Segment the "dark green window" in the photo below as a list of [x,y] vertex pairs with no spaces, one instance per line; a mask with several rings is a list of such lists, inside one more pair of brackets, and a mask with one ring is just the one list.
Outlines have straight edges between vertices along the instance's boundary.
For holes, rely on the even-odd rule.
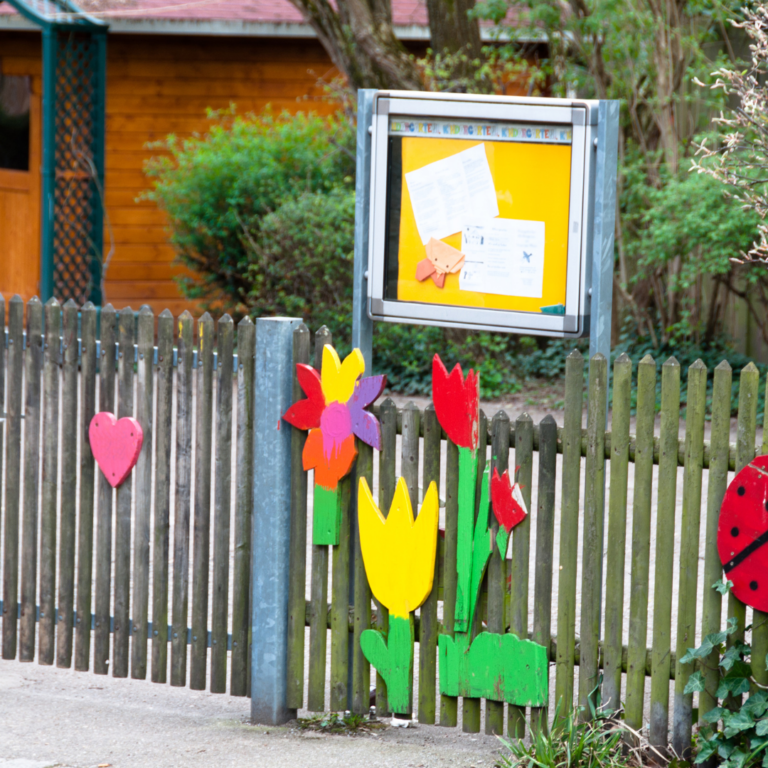
[[25,171],[29,171],[30,125],[30,107],[31,85],[29,76],[4,75],[0,72],[0,168]]

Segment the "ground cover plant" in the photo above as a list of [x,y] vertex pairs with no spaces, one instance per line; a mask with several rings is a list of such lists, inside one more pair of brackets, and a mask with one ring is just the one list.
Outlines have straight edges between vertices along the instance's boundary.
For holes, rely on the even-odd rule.
[[[591,717],[583,718],[583,708],[575,708],[563,717],[559,705],[555,710],[552,728],[532,728],[530,743],[523,740],[509,740],[499,737],[504,750],[496,764],[496,768],[637,768],[644,763],[641,748],[628,748],[629,738],[638,736],[620,720],[620,713],[610,712],[591,704]],[[656,759],[660,765],[665,763],[660,754],[655,754]]]
[[[768,665],[768,659],[753,658],[752,647],[743,640],[736,617],[730,617],[725,630],[706,636],[699,647],[692,649],[681,659],[681,663],[696,664],[699,668],[690,677],[685,690],[686,694],[703,692],[712,685],[718,706],[703,714],[704,726],[699,729],[696,739],[697,752],[694,763],[701,764],[716,760],[725,768],[768,768],[768,690],[757,684],[753,675],[753,665]],[[729,582],[712,585],[725,594],[730,586]]]

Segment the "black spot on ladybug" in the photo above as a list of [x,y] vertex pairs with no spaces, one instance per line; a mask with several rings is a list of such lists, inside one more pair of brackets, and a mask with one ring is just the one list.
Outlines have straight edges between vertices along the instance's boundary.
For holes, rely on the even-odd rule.
[[740,496],[744,496],[746,491],[745,490],[744,486],[739,486],[737,490],[738,495]]
[[739,528],[737,527],[733,527],[731,530],[731,535],[734,537],[738,537],[739,535]]
[[758,582],[753,580],[754,581],[751,581],[749,586],[752,591],[756,591],[758,588]]

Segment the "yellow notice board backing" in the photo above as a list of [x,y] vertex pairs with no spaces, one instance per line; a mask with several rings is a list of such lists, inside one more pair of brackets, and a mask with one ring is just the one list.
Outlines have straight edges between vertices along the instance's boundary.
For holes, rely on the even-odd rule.
[[[402,138],[402,188],[398,259],[397,299],[401,301],[541,313],[541,307],[554,307],[565,304],[568,243],[569,204],[571,188],[571,146],[546,143],[487,141],[477,141],[406,136]],[[442,290],[430,279],[419,282],[416,277],[417,264],[426,258],[426,249],[418,232],[405,174],[481,144],[484,146],[495,189],[500,218],[544,223],[544,256],[543,289],[541,298],[486,293],[459,289],[459,274],[447,274]],[[444,242],[458,249],[462,247],[461,232],[442,238]]]

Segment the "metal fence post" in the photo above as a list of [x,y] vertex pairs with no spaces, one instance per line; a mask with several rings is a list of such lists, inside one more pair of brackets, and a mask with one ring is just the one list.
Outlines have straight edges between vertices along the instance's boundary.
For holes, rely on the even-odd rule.
[[604,100],[599,102],[594,215],[592,226],[592,279],[590,339],[589,360],[597,353],[603,354],[608,362],[610,380],[610,361],[614,260],[614,248],[617,184],[618,144],[620,101],[616,100]]
[[373,323],[367,312],[370,186],[371,172],[371,132],[373,100],[376,89],[358,89],[356,159],[356,194],[354,250],[352,347],[360,349],[364,357],[367,375],[372,372],[372,345]]
[[292,402],[293,368],[293,333],[302,320],[292,318],[257,319],[256,333],[254,419],[254,495],[252,541],[251,666],[251,718],[254,723],[278,725],[296,717],[296,710],[287,708],[287,651],[291,499],[291,431],[281,418]]

